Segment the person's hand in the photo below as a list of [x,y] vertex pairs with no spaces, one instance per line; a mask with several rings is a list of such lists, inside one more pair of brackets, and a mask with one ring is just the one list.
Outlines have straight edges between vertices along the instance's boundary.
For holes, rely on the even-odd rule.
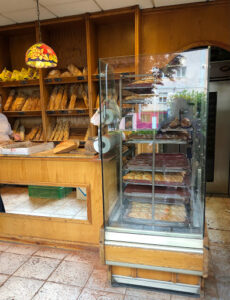
[[21,139],[20,135],[16,133],[13,133],[13,139],[16,141],[20,141]]

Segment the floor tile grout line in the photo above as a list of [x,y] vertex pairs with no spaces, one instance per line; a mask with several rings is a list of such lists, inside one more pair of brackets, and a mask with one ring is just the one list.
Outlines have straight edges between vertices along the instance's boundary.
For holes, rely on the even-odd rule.
[[[28,262],[32,255],[28,255],[29,256],[27,260],[24,262],[11,274],[9,274],[11,275],[7,274],[4,275],[8,275],[10,276],[8,278],[4,283],[4,284],[12,277],[13,277],[16,272],[27,262]],[[24,254],[16,254],[18,255],[22,255]],[[8,253],[10,252],[6,252],[4,253]],[[23,255],[25,256],[27,256],[27,255]],[[1,288],[3,286],[2,284]],[[14,276],[17,277],[19,276]],[[12,254],[14,254],[13,252]]]
[[50,274],[47,278],[48,279],[44,280],[44,282],[34,295],[31,299],[32,300],[38,293],[45,284],[46,282],[47,284],[48,280],[57,269],[64,260],[64,259],[66,256],[62,258],[58,264]]
[[81,292],[77,298],[76,299],[76,300],[79,299],[79,298],[81,295],[84,289],[85,289],[88,282],[91,276],[92,275],[95,268],[94,264],[93,262],[93,267],[91,272],[85,284],[82,288]]

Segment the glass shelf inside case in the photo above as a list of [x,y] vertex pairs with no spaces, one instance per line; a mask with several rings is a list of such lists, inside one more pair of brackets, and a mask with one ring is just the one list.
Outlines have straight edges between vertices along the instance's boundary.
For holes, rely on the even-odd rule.
[[[170,234],[202,237],[204,230],[205,170],[208,73],[209,55],[208,48],[180,53],[133,57],[121,57],[100,59],[100,121],[99,139],[103,170],[103,187],[105,227],[135,233],[148,232],[148,234]],[[119,73],[119,68],[123,70],[125,65],[128,69],[136,67],[137,73]],[[107,175],[109,168],[114,168],[113,177]]]

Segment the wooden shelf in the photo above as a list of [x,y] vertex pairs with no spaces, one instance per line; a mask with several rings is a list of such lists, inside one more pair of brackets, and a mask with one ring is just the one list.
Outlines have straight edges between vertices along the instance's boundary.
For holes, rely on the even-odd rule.
[[8,117],[26,117],[41,116],[41,111],[4,111],[3,113]]
[[1,82],[0,85],[0,87],[10,88],[13,87],[20,87],[35,86],[39,86],[39,80],[37,79],[35,80],[29,80],[13,81]]
[[45,78],[45,84],[54,85],[61,84],[65,84],[70,83],[68,84],[75,83],[84,83],[88,82],[87,77],[88,76],[78,76],[76,77],[68,77],[52,78]]
[[87,115],[88,117],[89,113],[89,109],[85,108],[78,108],[80,109],[71,110],[65,109],[67,110],[46,110],[47,115],[52,116],[64,116],[62,117],[69,116],[82,116]]

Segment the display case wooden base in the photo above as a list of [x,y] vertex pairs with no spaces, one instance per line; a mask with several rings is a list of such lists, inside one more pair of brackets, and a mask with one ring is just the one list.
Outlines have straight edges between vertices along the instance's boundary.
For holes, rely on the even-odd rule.
[[208,241],[207,230],[205,230],[205,235],[203,240],[176,238],[167,238],[161,241],[157,236],[153,236],[149,239],[146,235],[146,243],[139,242],[135,243],[130,241],[138,237],[132,237],[132,235],[119,233],[121,240],[127,241],[114,241],[118,237],[118,233],[106,232],[102,229],[101,232],[100,253],[102,262],[109,266],[108,278],[112,285],[121,284],[140,286],[144,288],[151,288],[175,292],[193,294],[199,295],[203,293],[204,279],[208,277]]
[[112,284],[115,283],[139,286],[159,289],[192,294],[200,294],[202,291],[202,282],[204,274],[204,255],[203,251],[199,251],[186,250],[182,251],[178,249],[170,250],[147,249],[141,248],[121,246],[105,246],[105,262],[110,267],[109,278]]

